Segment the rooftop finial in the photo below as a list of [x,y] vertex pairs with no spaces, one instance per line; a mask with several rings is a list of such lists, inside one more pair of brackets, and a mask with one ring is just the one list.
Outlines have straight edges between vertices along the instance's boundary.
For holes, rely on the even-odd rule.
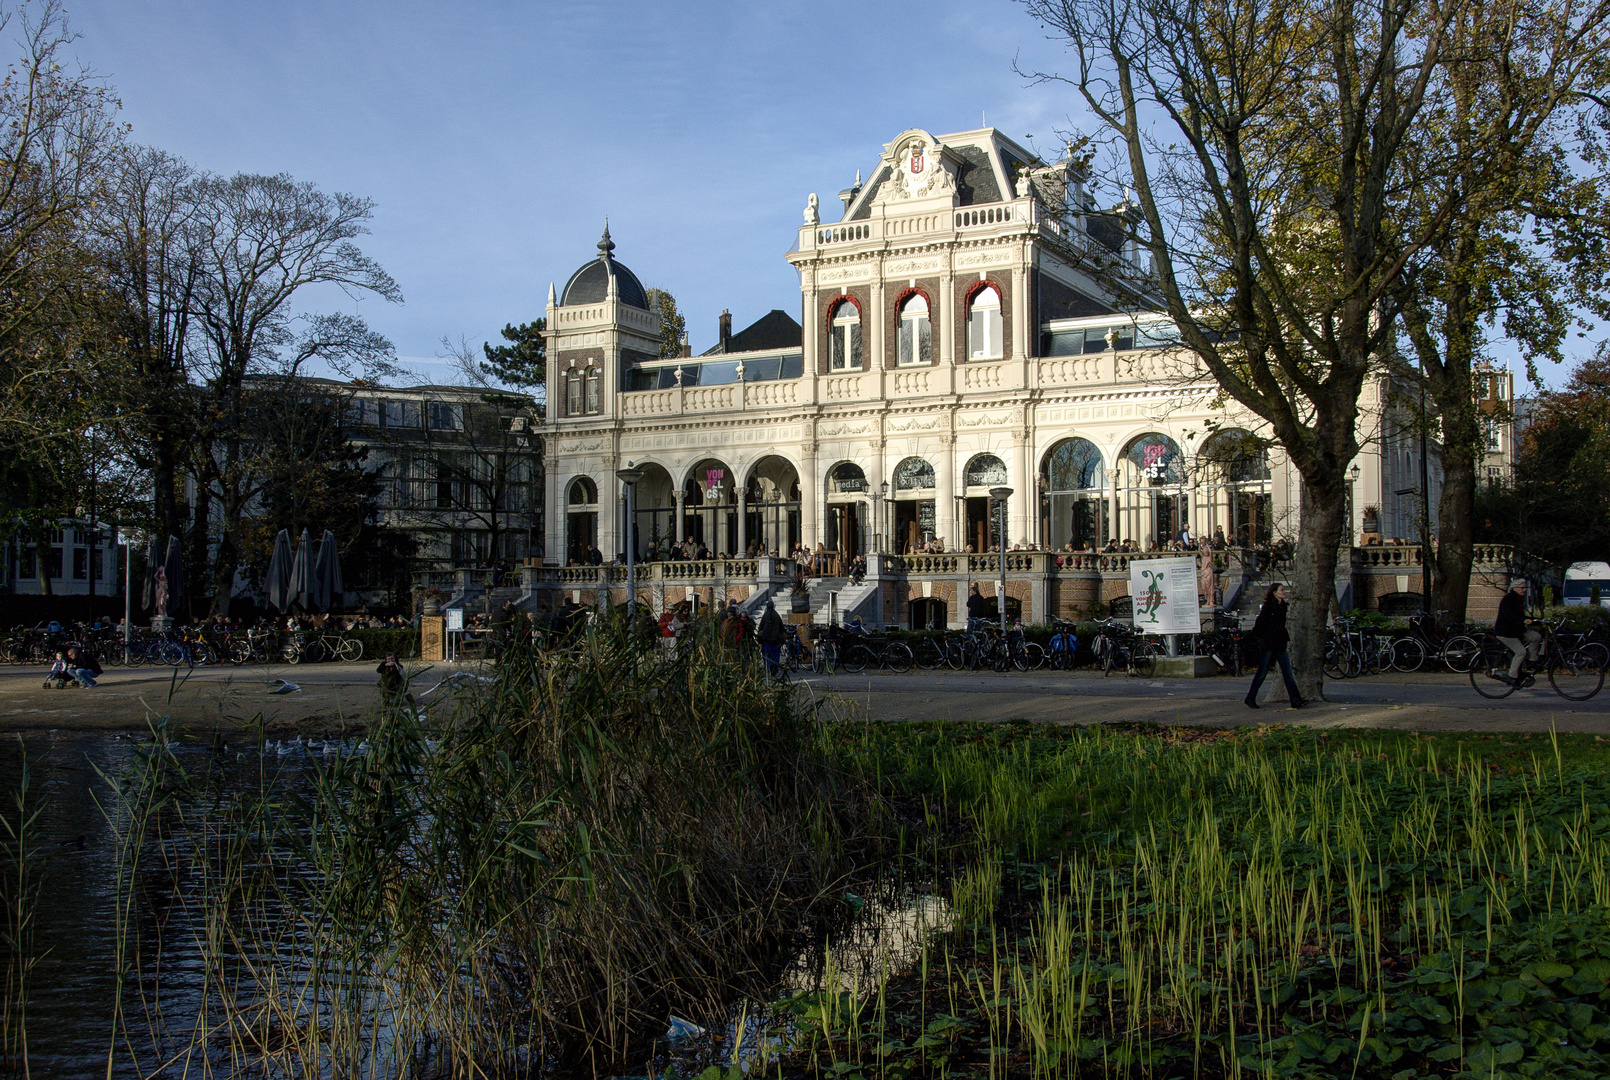
[[615,246],[610,237],[607,216],[602,237],[597,246],[600,252],[600,258],[610,258]]

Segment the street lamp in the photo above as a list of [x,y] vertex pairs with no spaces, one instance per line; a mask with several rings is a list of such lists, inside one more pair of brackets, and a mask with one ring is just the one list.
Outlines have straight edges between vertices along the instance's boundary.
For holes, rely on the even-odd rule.
[[884,552],[885,537],[888,532],[888,505],[889,485],[888,481],[881,481],[878,496],[881,501],[874,514],[878,524],[878,533],[876,537],[876,549],[880,554]]
[[630,625],[635,626],[636,619],[635,596],[635,487],[642,477],[644,472],[629,461],[627,467],[616,471],[617,478],[626,486],[627,502],[626,541],[628,574],[627,583],[627,602]]
[[1352,546],[1355,533],[1354,524],[1356,509],[1356,499],[1355,488],[1361,476],[1361,467],[1355,462],[1351,467],[1348,474],[1350,479],[1348,506],[1348,547]]
[[1007,631],[1006,586],[1007,529],[1006,522],[1007,501],[1013,493],[1013,488],[1004,486],[990,488],[989,497],[996,502],[999,508],[1000,559],[999,614],[1001,630],[1004,636]]

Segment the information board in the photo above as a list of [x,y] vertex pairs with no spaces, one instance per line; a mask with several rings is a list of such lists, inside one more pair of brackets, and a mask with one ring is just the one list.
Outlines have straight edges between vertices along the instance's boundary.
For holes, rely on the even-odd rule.
[[1133,625],[1138,632],[1149,634],[1198,634],[1201,629],[1198,594],[1197,559],[1190,557],[1182,558],[1136,559],[1131,561],[1131,594],[1133,601]]
[[449,609],[444,612],[446,623],[445,630],[452,631],[462,631],[464,628],[464,611],[461,609]]

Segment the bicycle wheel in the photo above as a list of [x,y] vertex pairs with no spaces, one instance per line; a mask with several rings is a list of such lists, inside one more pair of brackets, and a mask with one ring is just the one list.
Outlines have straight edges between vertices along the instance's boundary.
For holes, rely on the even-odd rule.
[[839,661],[839,667],[843,670],[850,673],[861,673],[874,658],[868,648],[862,643],[856,642],[848,645]]
[[289,642],[280,646],[280,657],[283,662],[293,665],[299,665],[303,659],[303,648],[295,642]]
[[933,638],[925,638],[917,643],[913,650],[914,664],[926,670],[933,670],[945,665],[947,661],[944,652]]
[[832,641],[827,639],[820,639],[812,646],[810,659],[812,670],[817,673],[830,673],[836,669],[836,648]]
[[966,649],[963,641],[959,638],[946,637],[943,644],[943,651],[946,664],[951,668],[957,670],[965,669],[967,661]]
[[1602,671],[1610,666],[1610,648],[1601,642],[1589,641],[1572,651],[1582,655],[1586,661]]
[[1390,651],[1390,664],[1393,669],[1403,672],[1418,671],[1425,661],[1425,650],[1423,645],[1417,638],[1403,637],[1393,642]]
[[251,660],[253,651],[250,642],[245,639],[232,639],[229,644],[228,656],[231,663],[237,666],[247,663]]
[[1604,679],[1604,669],[1599,665],[1597,653],[1584,649],[1577,649],[1557,658],[1548,669],[1548,678],[1555,691],[1569,700],[1582,701],[1594,697],[1602,687]]
[[1458,673],[1469,673],[1482,656],[1482,647],[1476,639],[1467,635],[1458,635],[1445,642],[1439,658],[1451,671]]
[[1028,670],[1036,670],[1045,664],[1046,660],[1045,650],[1035,642],[1026,642],[1023,647]]
[[1155,674],[1157,658],[1161,651],[1160,647],[1154,642],[1141,642],[1136,645],[1134,652],[1131,672],[1134,676],[1142,678],[1150,678]]
[[341,661],[350,663],[361,660],[364,650],[363,644],[360,640],[353,638],[345,638],[340,640],[337,650],[337,656]]
[[177,667],[185,662],[187,658],[187,651],[177,643],[169,641],[163,641],[154,644],[156,662],[162,663],[172,667]]
[[895,672],[906,672],[910,670],[914,661],[912,650],[905,644],[901,642],[892,642],[886,649],[883,658],[884,665]]
[[1104,678],[1112,673],[1115,667],[1121,664],[1127,665],[1127,655],[1122,653],[1117,645],[1113,642],[1103,639],[1100,652]]
[[1516,691],[1516,684],[1509,679],[1508,671],[1511,655],[1507,647],[1497,645],[1482,648],[1468,674],[1473,688],[1484,697],[1498,699],[1507,697]]

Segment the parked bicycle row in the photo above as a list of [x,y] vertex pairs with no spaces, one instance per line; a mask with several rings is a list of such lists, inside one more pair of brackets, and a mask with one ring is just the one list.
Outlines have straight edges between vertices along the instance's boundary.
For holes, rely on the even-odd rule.
[[66,648],[90,649],[106,667],[162,665],[195,667],[220,664],[296,664],[326,661],[357,662],[364,657],[364,641],[346,630],[281,631],[266,627],[231,630],[219,634],[196,626],[161,632],[138,627],[125,640],[119,628],[62,628],[54,630],[48,628],[17,628],[0,638],[0,663],[48,666]]

